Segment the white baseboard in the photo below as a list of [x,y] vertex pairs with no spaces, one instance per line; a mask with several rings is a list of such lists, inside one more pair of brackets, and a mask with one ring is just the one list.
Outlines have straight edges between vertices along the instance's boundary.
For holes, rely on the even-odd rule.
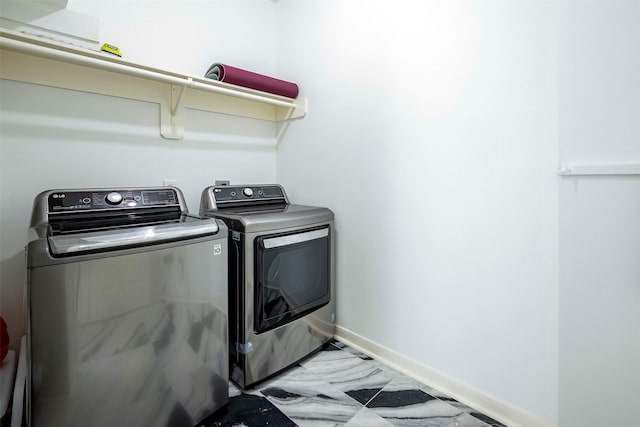
[[473,388],[438,371],[421,363],[396,352],[340,326],[336,327],[336,338],[353,348],[366,354],[405,374],[429,386],[441,391],[454,399],[479,411],[510,427],[553,427],[550,423],[530,413]]

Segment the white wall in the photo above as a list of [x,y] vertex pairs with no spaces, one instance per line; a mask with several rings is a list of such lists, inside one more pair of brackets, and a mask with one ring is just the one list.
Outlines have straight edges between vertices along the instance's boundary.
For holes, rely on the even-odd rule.
[[[185,139],[177,141],[160,138],[159,106],[155,104],[0,80],[0,313],[9,325],[12,348],[16,348],[24,331],[23,289],[25,280],[24,253],[33,198],[42,190],[58,188],[162,185],[164,179],[174,179],[185,194],[190,210],[197,212],[201,190],[218,179],[228,179],[236,183],[275,182],[275,125],[271,122],[245,119],[187,109]],[[100,17],[103,41],[119,46],[127,60],[195,75],[202,75],[212,62],[224,62],[269,74],[274,72],[275,56],[274,3],[267,1],[192,1],[170,2],[69,0],[70,9]]]
[[278,67],[304,82],[301,89],[309,99],[309,115],[292,124],[277,152],[277,176],[295,202],[326,205],[335,210],[338,235],[338,322],[341,326],[420,362],[499,399],[556,424],[558,413],[558,178],[554,172],[558,161],[557,4],[538,2],[423,2],[279,1]]
[[[639,387],[640,371],[640,177],[587,177],[563,179],[560,186],[560,257],[561,263],[560,314],[560,426],[640,426]],[[640,164],[640,2],[590,2],[564,4],[561,16],[560,105],[560,158],[568,164]]]
[[208,67],[215,62],[221,62],[272,76],[275,70],[275,33],[274,22],[277,5],[267,0],[69,0],[67,9],[100,17],[101,42],[116,45],[128,60],[157,68],[198,76],[203,76]]
[[[270,146],[274,125],[188,110],[185,140],[171,142],[158,137],[159,117],[157,105],[0,81],[0,312],[10,323],[12,337],[22,333],[23,248],[33,195],[46,188],[85,185],[160,185],[163,178],[175,178],[195,211],[202,187],[221,177],[237,182],[279,181],[295,202],[333,207],[338,231],[338,320],[341,326],[560,426],[635,425],[639,417],[634,399],[639,381],[639,294],[640,190],[637,178],[559,179],[553,172],[560,160],[577,163],[638,163],[640,68],[638,2],[413,2],[289,0],[149,2],[69,0],[69,8],[101,17],[102,40],[120,46],[127,59],[198,76],[213,61],[221,61],[297,81],[309,102],[309,115],[291,124],[276,154]],[[113,171],[122,158],[146,159],[140,169],[128,167]]]

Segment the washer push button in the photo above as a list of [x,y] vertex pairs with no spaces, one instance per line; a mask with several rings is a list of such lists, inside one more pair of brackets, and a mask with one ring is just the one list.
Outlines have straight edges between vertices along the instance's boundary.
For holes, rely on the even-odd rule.
[[123,199],[123,197],[120,193],[116,192],[109,192],[105,198],[105,200],[108,204],[113,205],[117,205],[121,203]]

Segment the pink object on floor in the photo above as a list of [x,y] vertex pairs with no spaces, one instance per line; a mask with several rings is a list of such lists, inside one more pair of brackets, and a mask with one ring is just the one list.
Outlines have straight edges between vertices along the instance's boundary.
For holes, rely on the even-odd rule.
[[0,363],[4,360],[8,352],[9,348],[9,337],[6,323],[0,315]]

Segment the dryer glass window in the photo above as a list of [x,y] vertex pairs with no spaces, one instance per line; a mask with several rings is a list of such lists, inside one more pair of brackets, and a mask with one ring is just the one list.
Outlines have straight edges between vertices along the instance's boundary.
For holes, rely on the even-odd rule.
[[267,331],[296,319],[328,303],[330,299],[330,260],[329,228],[306,230],[292,234],[260,237],[256,239],[256,273],[254,330],[258,333]]

